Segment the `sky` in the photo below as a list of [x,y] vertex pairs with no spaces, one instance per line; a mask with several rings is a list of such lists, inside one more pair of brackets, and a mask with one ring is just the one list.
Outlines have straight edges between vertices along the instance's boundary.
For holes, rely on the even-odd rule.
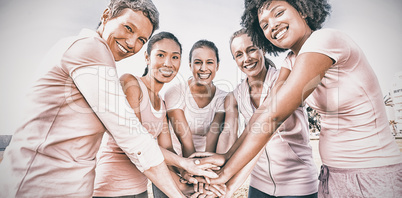
[[[82,28],[96,29],[102,13],[110,0],[37,0],[33,1],[23,0],[0,0],[0,71],[0,107],[1,111],[0,128],[0,135],[13,134],[23,116],[24,111],[23,107],[25,96],[35,79],[34,75],[39,69],[40,62],[51,47],[61,38],[77,35]],[[201,39],[206,39],[214,42],[218,47],[221,61],[220,66],[214,81],[217,86],[225,90],[230,91],[244,78],[230,54],[229,39],[233,32],[241,28],[240,20],[243,10],[243,0],[152,0],[160,13],[160,29],[155,32],[168,31],[176,35],[182,44],[183,52],[180,72],[172,83],[167,84],[164,88],[186,80],[191,75],[188,62],[188,54],[191,47],[195,42]],[[331,15],[324,24],[324,28],[335,28],[347,33],[364,51],[379,80],[384,95],[390,90],[394,81],[394,75],[402,70],[400,59],[402,52],[402,1],[398,0],[329,0],[332,7]],[[138,54],[117,63],[118,74],[131,73],[135,75],[141,75],[145,67],[144,55],[145,46]],[[286,54],[282,54],[278,57],[270,57],[279,68]]]

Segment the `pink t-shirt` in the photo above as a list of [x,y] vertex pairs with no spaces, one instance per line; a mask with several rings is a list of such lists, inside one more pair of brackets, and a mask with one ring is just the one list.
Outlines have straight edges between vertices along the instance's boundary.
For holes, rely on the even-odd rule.
[[[305,107],[299,107],[281,126],[266,145],[262,154],[256,164],[251,174],[250,182],[250,186],[270,195],[275,196],[309,195],[318,192],[318,179],[317,169],[314,162],[312,154],[312,149],[309,143],[309,133],[307,115]],[[237,102],[239,111],[244,118],[246,125],[256,111],[250,99],[249,85],[246,79],[239,84],[233,92]],[[260,99],[260,106],[266,97],[270,92],[277,79],[279,72],[271,66],[267,72],[263,86],[263,90]]]
[[[146,191],[147,189],[148,180],[146,176],[140,172],[116,143],[112,137],[106,134],[105,137],[106,142],[102,143],[101,148],[98,154],[98,159],[96,169],[96,173],[93,196],[106,197],[113,197],[129,195],[136,195]],[[156,111],[153,107],[149,97],[147,88],[140,78],[136,77],[140,86],[142,93],[142,98],[140,104],[141,123],[154,138],[156,143],[157,136],[162,132],[164,119],[166,116],[166,110],[164,102],[161,99],[161,107],[159,111]]]
[[[165,99],[167,110],[179,109],[183,110],[192,135],[194,145],[196,151],[205,151],[206,145],[206,136],[209,131],[210,126],[217,112],[224,112],[224,99],[227,94],[228,93],[216,87],[215,95],[211,101],[206,107],[200,108],[195,101],[191,93],[190,88],[187,82],[174,86],[172,86],[166,91],[164,99]],[[171,126],[172,141],[175,150],[178,155],[182,155],[181,145],[177,137],[174,132]]]
[[[318,112],[321,116],[321,128],[319,148],[322,162],[328,166],[340,168],[361,168],[376,167],[401,163],[402,159],[399,149],[390,131],[389,127],[381,90],[376,76],[365,56],[363,52],[353,40],[343,33],[339,31],[331,29],[322,29],[312,33],[300,50],[299,55],[305,53],[312,52],[324,54],[336,61],[328,70],[318,86],[306,100],[307,104]],[[296,56],[291,52],[286,59],[284,66],[290,69],[294,66]]]
[[146,170],[163,162],[163,155],[150,134],[141,126],[133,110],[129,107],[117,76],[114,58],[106,42],[95,31],[84,29],[78,36],[65,39],[58,43],[50,52],[49,56],[40,67],[46,68],[46,72],[35,84],[27,100],[29,109],[25,112],[26,119],[24,123],[14,134],[11,141],[4,154],[4,158],[0,165],[0,197],[91,197],[93,193],[93,185],[95,174],[96,155],[103,135],[106,131],[112,135],[117,143],[137,167],[142,171]]

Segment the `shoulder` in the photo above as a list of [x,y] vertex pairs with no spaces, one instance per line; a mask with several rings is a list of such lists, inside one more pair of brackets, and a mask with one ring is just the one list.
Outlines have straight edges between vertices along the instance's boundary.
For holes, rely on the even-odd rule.
[[231,93],[233,94],[233,96],[236,100],[240,100],[241,96],[242,98],[244,94],[248,89],[247,78],[243,79],[242,80]]
[[302,47],[299,53],[299,55],[306,52],[313,52],[320,53],[326,55],[332,59],[336,62],[342,61],[347,59],[350,55],[353,43],[351,39],[344,33],[340,31],[332,29],[323,29],[313,32],[312,34],[307,40]]
[[228,93],[229,92],[227,92],[223,90],[218,87],[216,87],[216,92],[215,96],[219,98],[225,98]]
[[170,84],[168,88],[166,89],[165,96],[170,96],[178,94],[183,94],[185,90],[185,86],[184,83],[177,83],[175,84]]
[[120,78],[120,82],[125,84],[130,83],[134,83],[138,85],[139,85],[138,79],[134,76],[131,74],[125,73],[127,74],[123,74]]
[[[79,35],[75,37],[75,41],[69,46],[64,55],[64,59],[67,61],[76,62],[76,61],[86,63],[95,63],[103,65],[108,65],[110,66],[115,64],[114,58],[107,44],[103,39],[98,36],[96,32],[88,30],[84,31],[84,29]],[[81,33],[85,31],[87,33]]]
[[120,78],[120,82],[124,92],[126,95],[130,93],[135,94],[141,97],[138,98],[141,98],[142,92],[139,82],[139,81],[136,77],[131,74],[123,74]]
[[334,46],[343,46],[345,45],[345,41],[349,40],[349,38],[346,33],[343,32],[335,29],[331,29],[327,28],[328,29],[321,29],[316,31],[312,33],[310,37],[306,42],[306,43],[311,44],[317,44],[326,45],[326,43],[329,47],[331,45]]
[[185,85],[182,83],[175,83],[177,84],[172,84],[167,88],[163,98],[164,98],[168,110],[175,108],[184,108],[185,98]]

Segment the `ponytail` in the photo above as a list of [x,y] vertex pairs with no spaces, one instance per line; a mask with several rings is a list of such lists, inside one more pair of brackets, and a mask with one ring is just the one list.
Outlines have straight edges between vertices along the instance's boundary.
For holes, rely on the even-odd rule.
[[146,76],[148,73],[148,65],[147,65],[144,72],[142,76]]

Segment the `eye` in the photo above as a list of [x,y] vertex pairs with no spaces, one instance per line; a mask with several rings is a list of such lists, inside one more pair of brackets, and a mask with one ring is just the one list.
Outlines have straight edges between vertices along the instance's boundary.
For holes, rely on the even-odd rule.
[[125,24],[125,28],[130,32],[133,32],[132,28],[130,26],[126,25]]
[[194,64],[201,64],[201,61],[194,61]]
[[175,60],[180,59],[180,57],[178,56],[173,56],[172,58]]
[[140,38],[139,37],[140,42],[144,45],[147,41],[146,39]]
[[285,10],[279,10],[275,15],[275,17],[278,17],[283,15],[284,11]]
[[235,58],[239,58],[244,54],[240,53],[236,53],[238,54],[235,54]]
[[250,52],[254,52],[258,49],[255,48],[252,48],[248,51]]
[[163,54],[159,53],[155,55],[158,57],[163,58],[165,56]]
[[208,61],[207,64],[214,64],[214,62],[212,61]]
[[261,25],[262,30],[266,30],[268,27],[268,23],[265,23]]

